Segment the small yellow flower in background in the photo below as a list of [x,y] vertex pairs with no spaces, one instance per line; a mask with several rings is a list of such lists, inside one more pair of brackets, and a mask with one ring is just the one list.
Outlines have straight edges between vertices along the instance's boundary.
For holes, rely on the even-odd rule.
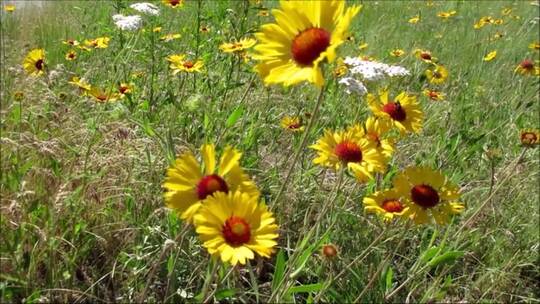
[[32,49],[26,56],[23,62],[23,66],[26,72],[32,76],[40,76],[44,74],[45,66],[45,53],[44,49]]
[[361,50],[367,49],[369,45],[368,43],[361,43],[360,45],[359,43],[358,49]]
[[525,59],[515,68],[514,72],[517,73],[524,75],[532,75],[536,76],[540,75],[540,67],[534,63],[531,59]]
[[71,50],[70,51],[66,53],[65,58],[66,60],[71,61],[75,60],[77,56],[77,53],[75,51]]
[[99,49],[103,49],[108,47],[108,42],[109,44],[110,38],[108,37],[100,37],[93,39],[84,41],[84,44],[88,47]]
[[346,130],[342,130],[335,132],[325,130],[323,135],[311,148],[317,151],[318,155],[312,163],[331,168],[337,171],[345,167],[352,172],[359,182],[364,182],[373,179],[373,172],[384,172],[386,165],[386,160],[384,156],[380,154],[375,144],[367,139],[363,134],[361,126],[353,126]]
[[176,211],[182,219],[192,222],[195,214],[207,198],[219,192],[227,193],[238,191],[246,193],[253,198],[257,198],[260,194],[255,184],[244,171],[240,166],[239,161],[242,154],[237,150],[231,147],[226,147],[222,154],[218,165],[216,162],[216,153],[214,145],[206,144],[201,147],[201,154],[202,164],[197,160],[191,151],[184,152],[178,157],[173,165],[168,169],[166,178],[162,187],[166,189],[165,200],[167,207]]
[[159,40],[161,41],[168,42],[173,40],[178,39],[182,36],[181,35],[177,33],[176,34],[172,33],[171,34],[167,34],[160,37]]
[[267,9],[264,9],[260,10],[257,14],[257,16],[265,17],[269,16],[269,11]]
[[390,52],[390,54],[391,56],[396,57],[400,57],[404,55],[405,53],[405,51],[401,49],[395,49]]
[[158,33],[162,31],[162,27],[155,27],[151,30],[155,33]]
[[257,42],[255,39],[249,38],[244,38],[237,42],[224,43],[219,46],[219,49],[224,52],[227,53],[240,52],[250,48],[254,46]]
[[493,40],[497,40],[503,37],[504,35],[504,34],[500,32],[496,32],[493,37]]
[[173,71],[173,75],[175,75],[180,72],[185,72],[192,73],[197,72],[201,73],[204,66],[203,62],[199,60],[199,61],[194,62],[190,60],[184,60],[180,62],[171,62],[170,67]]
[[494,20],[493,24],[497,25],[501,25],[504,24],[504,20],[502,19],[498,19]]
[[162,0],[162,3],[172,8],[178,8],[184,5],[184,0]]
[[376,192],[369,196],[364,197],[363,202],[364,208],[366,212],[374,213],[380,216],[385,220],[390,221],[396,217],[402,217],[407,210],[403,202],[400,194],[397,190],[393,189],[384,190]]
[[445,94],[441,92],[433,90],[428,89],[424,89],[426,90],[423,90],[423,94],[431,100],[436,101],[441,101],[445,99]]
[[540,42],[536,41],[538,42],[534,42],[530,44],[529,44],[528,48],[533,50],[540,51]]
[[433,63],[437,62],[437,58],[433,57],[430,51],[419,49],[415,49],[413,52],[417,58],[427,63]]
[[420,21],[420,17],[421,16],[417,15],[413,17],[408,20],[408,23],[415,24],[416,24]]
[[336,66],[333,71],[333,75],[337,78],[342,77],[347,74],[348,70],[348,68],[346,64],[344,64],[343,57],[342,59],[341,57],[336,60]]
[[21,91],[16,91],[15,93],[14,91],[13,98],[17,101],[21,101],[24,97],[24,93]]
[[338,256],[339,252],[336,246],[332,244],[326,244],[322,246],[321,251],[321,255],[325,258],[330,260],[333,259]]
[[263,257],[268,258],[272,255],[277,244],[278,228],[272,213],[268,211],[266,204],[258,202],[258,197],[237,191],[228,193],[218,192],[208,198],[194,217],[195,226],[203,245],[211,255],[221,258],[222,262],[227,262],[234,266],[238,263],[242,265],[255,258],[255,253]]
[[210,31],[210,27],[208,26],[201,26],[200,28],[200,32],[205,33],[209,33]]
[[111,90],[106,90],[96,87],[92,86],[88,92],[86,93],[91,96],[99,103],[114,102],[118,100],[121,96],[117,93],[116,93]]
[[508,8],[504,8],[501,12],[501,14],[505,16],[510,15],[513,9],[510,7],[506,7]]
[[76,76],[74,76],[68,83],[73,85],[79,88],[80,93],[83,95],[87,95],[88,93],[91,89],[91,85],[84,80]]
[[66,39],[68,40],[63,40],[62,43],[66,45],[77,46],[80,44],[79,41],[71,39]]
[[536,129],[525,129],[520,131],[520,139],[521,143],[525,146],[532,147],[532,146],[540,144],[540,130]]
[[390,120],[397,129],[403,134],[407,132],[412,132],[419,133],[422,128],[423,120],[423,113],[420,106],[417,101],[416,96],[412,95],[409,95],[405,92],[400,93],[394,100],[390,100],[388,90],[384,90],[380,92],[378,97],[372,94],[368,94],[367,99],[369,107],[375,116]]
[[15,11],[16,8],[15,5],[10,4],[6,4],[5,6],[4,4],[4,11],[11,13]]
[[324,82],[323,74],[320,66],[324,62],[332,62],[336,59],[336,48],[346,41],[345,36],[352,19],[360,10],[360,6],[345,7],[345,1],[330,0],[332,1],[311,1],[307,2],[293,1],[280,1],[280,8],[271,10],[276,19],[276,23],[262,25],[256,36],[260,43],[254,47],[257,53],[252,57],[260,62],[255,68],[266,85],[274,84],[293,85],[305,81],[312,83],[320,87]]
[[483,61],[491,61],[496,58],[497,54],[497,53],[496,49],[495,51],[492,51],[487,54],[483,57]]
[[281,127],[286,130],[288,130],[294,132],[303,132],[305,128],[300,117],[296,116],[288,116],[288,115],[283,117],[280,123]]
[[119,92],[121,97],[123,97],[132,93],[133,91],[133,86],[132,84],[124,83],[120,83],[120,84],[118,87],[118,92]]
[[458,201],[460,198],[459,188],[453,184],[441,173],[432,169],[423,167],[409,167],[395,177],[393,183],[396,190],[400,195],[405,205],[406,210],[402,216],[410,218],[417,224],[425,224],[430,223],[434,220],[437,224],[442,225],[448,223],[451,215],[461,213],[464,209],[464,205]]
[[435,65],[435,69],[427,69],[425,73],[426,76],[428,80],[431,84],[440,84],[445,83],[448,77],[448,71],[444,66],[440,65]]
[[437,15],[438,17],[446,20],[447,19],[454,16],[455,14],[456,16],[456,11],[454,10],[446,12],[439,12]]

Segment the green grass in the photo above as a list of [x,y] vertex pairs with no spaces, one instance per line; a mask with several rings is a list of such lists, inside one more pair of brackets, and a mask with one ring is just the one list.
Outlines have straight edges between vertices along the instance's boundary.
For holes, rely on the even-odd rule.
[[[219,149],[231,144],[243,152],[242,164],[258,185],[267,203],[273,203],[301,136],[283,131],[278,125],[282,115],[302,115],[311,111],[319,92],[310,85],[265,87],[252,70],[253,62],[238,64],[233,56],[219,52],[218,45],[225,41],[251,35],[273,18],[256,16],[259,9],[277,7],[277,2],[202,1],[199,24],[210,26],[209,34],[198,34],[197,1],[189,2],[178,12],[161,6],[161,17],[147,20],[146,30],[161,25],[163,33],[181,33],[182,39],[152,44],[150,31],[124,35],[124,46],[111,18],[120,2],[63,1],[50,4],[41,10],[29,8],[1,15],[2,42],[0,295],[2,302],[120,302],[139,301],[146,289],[147,302],[203,301],[203,290],[218,300],[234,302],[274,301],[375,302],[539,302],[539,149],[525,149],[519,142],[519,129],[540,127],[539,78],[513,74],[514,67],[525,58],[539,59],[539,53],[527,47],[538,38],[539,7],[524,1],[481,1],[437,2],[431,8],[421,1],[366,1],[349,32],[356,38],[339,49],[342,56],[361,54],[357,47],[363,41],[370,45],[361,53],[410,68],[412,76],[390,84],[391,93],[406,90],[418,94],[426,117],[422,133],[401,139],[380,186],[389,187],[393,176],[404,167],[417,164],[439,168],[460,186],[467,210],[446,227],[387,224],[363,210],[361,199],[375,189],[376,183],[359,184],[346,175],[339,192],[334,191],[337,175],[312,164],[313,150],[305,149],[282,198],[272,207],[280,227],[279,254],[246,267],[233,268],[218,263],[216,277],[210,275],[214,266],[194,231],[164,207],[162,184],[167,166],[181,150],[197,150],[204,142],[215,142]],[[370,113],[365,100],[345,93],[330,75],[321,113],[307,141],[313,144],[326,128],[340,128],[366,119]],[[416,48],[430,49],[450,71],[449,81],[438,89],[448,94],[445,102],[431,102],[420,95],[427,82],[421,76],[427,66],[410,53]],[[67,81],[74,75],[83,76],[92,84],[103,86],[132,81],[136,87],[132,100],[102,105],[80,95]],[[164,57],[176,53],[198,53],[207,68],[203,75],[172,77]],[[37,47],[45,47],[49,69],[60,71],[57,79],[32,78],[24,74],[20,65],[27,51]],[[80,40],[110,35],[110,47],[83,54],[73,63],[63,60],[68,47],[60,41],[69,38]],[[499,17],[506,6],[520,19],[504,16],[505,23],[476,30],[472,26],[481,16]],[[319,253],[321,244],[334,243],[340,248],[339,257],[331,261],[324,260]],[[315,222],[324,202],[335,197],[332,209]],[[435,13],[455,9],[458,15],[444,22]],[[394,58],[388,53],[398,47],[408,52],[406,57]],[[497,59],[483,63],[483,55],[497,49]],[[408,24],[407,20],[417,14],[422,18],[417,25]],[[129,78],[136,71],[146,72],[140,79]],[[20,102],[12,96],[18,90],[25,94]],[[310,237],[305,233],[316,224],[319,228]],[[488,41],[499,30],[504,38]],[[236,111],[241,114],[236,121],[230,115]],[[151,69],[156,76],[151,90]],[[348,264],[365,252],[357,263]]]

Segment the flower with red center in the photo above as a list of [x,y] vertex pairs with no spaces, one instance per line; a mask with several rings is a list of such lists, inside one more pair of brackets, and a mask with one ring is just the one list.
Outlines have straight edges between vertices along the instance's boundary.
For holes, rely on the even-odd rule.
[[114,92],[111,90],[106,90],[96,87],[91,87],[89,91],[87,93],[94,98],[95,101],[99,103],[112,102],[116,101],[121,97],[118,93]]
[[79,44],[80,43],[76,40],[71,39],[67,39],[67,40],[62,41],[63,44],[73,46],[78,46]]
[[[177,212],[182,219],[192,222],[193,216],[202,205],[204,205],[204,201],[217,193],[227,193],[237,191],[241,191],[255,197],[259,196],[259,192],[255,184],[244,172],[239,163],[241,153],[235,149],[230,147],[226,147],[222,154],[218,166],[216,163],[216,154],[214,145],[206,144],[201,147],[202,164],[196,160],[195,156],[189,151],[181,154],[167,172],[167,176],[162,186],[166,189],[165,198],[166,205]],[[202,165],[205,169],[200,169]]]
[[365,211],[370,213],[374,213],[379,216],[380,216],[385,220],[389,221],[397,217],[402,217],[405,212],[407,211],[400,194],[394,189],[387,189],[389,190],[378,191],[368,196],[364,197],[363,202]]
[[327,259],[333,259],[338,256],[339,252],[336,246],[332,244],[326,244],[322,246],[321,251],[322,256]]
[[172,8],[178,8],[184,5],[184,0],[162,0],[162,3]]
[[529,147],[540,144],[540,130],[534,129],[525,129],[520,131],[520,140],[523,145]]
[[431,84],[440,84],[445,83],[448,77],[448,71],[444,66],[440,65],[435,65],[435,69],[428,69],[424,72],[428,80]]
[[224,43],[219,46],[220,50],[226,53],[241,52],[252,47],[256,44],[256,40],[251,38],[244,38],[237,42]]
[[67,53],[66,52],[65,58],[66,60],[71,61],[75,60],[77,56],[77,53],[74,51],[72,50]]
[[515,73],[519,73],[523,75],[530,75],[539,76],[540,74],[540,67],[536,64],[530,59],[525,59],[518,65],[514,71]]
[[205,247],[211,255],[220,257],[223,262],[228,262],[233,265],[244,264],[249,260],[255,258],[255,254],[268,258],[273,252],[277,244],[278,228],[272,213],[268,211],[266,205],[258,202],[258,197],[237,191],[227,193],[219,192],[207,198],[194,217],[194,222],[197,232]]
[[415,96],[409,95],[405,92],[400,93],[394,100],[389,100],[389,91],[385,90],[380,92],[378,97],[369,93],[367,98],[369,107],[375,116],[384,119],[388,119],[403,135],[407,132],[414,132],[419,133],[422,127],[423,114]]
[[202,69],[204,66],[203,62],[199,60],[194,62],[195,61],[187,60],[185,59],[185,55],[181,54],[177,54],[175,55],[171,55],[166,58],[170,63],[169,67],[173,72],[173,76],[180,72],[186,72],[191,73],[198,72],[202,72]]
[[124,83],[120,83],[119,87],[118,85],[118,90],[119,94],[123,97],[132,93],[133,89],[133,84]]
[[317,151],[318,155],[313,162],[322,166],[331,168],[337,171],[343,168],[348,168],[360,182],[363,182],[372,179],[374,172],[384,172],[386,168],[387,159],[377,148],[375,143],[366,138],[361,126],[356,125],[344,130],[333,132],[325,130],[323,137],[318,140],[316,144],[310,147]]
[[437,101],[441,101],[445,99],[445,94],[441,92],[433,90],[427,89],[426,88],[423,92],[424,96],[428,97],[430,100]]
[[26,72],[32,76],[40,76],[44,74],[45,66],[45,53],[44,49],[33,49],[28,53],[23,62],[23,66]]
[[417,224],[423,224],[431,222],[433,218],[437,224],[444,224],[448,223],[450,219],[450,215],[460,213],[464,210],[464,205],[458,202],[460,196],[459,189],[452,183],[441,172],[424,167],[409,167],[395,177],[393,184],[395,189],[401,197],[405,207],[403,216],[411,218]]
[[401,49],[395,49],[390,52],[390,54],[391,56],[396,57],[400,57],[404,55],[405,53],[405,51]]
[[296,116],[288,116],[288,115],[283,117],[280,124],[283,129],[294,132],[303,132],[305,127],[304,126],[300,117]]
[[437,62],[437,58],[433,57],[432,53],[430,51],[426,50],[419,49],[415,49],[413,52],[417,58],[427,63],[433,63]]
[[102,49],[107,48],[109,43],[110,39],[109,37],[100,37],[93,39],[89,40],[85,40],[84,43],[87,47],[89,47],[97,49]]
[[322,86],[324,81],[320,65],[324,62],[332,62],[336,59],[336,48],[347,40],[347,30],[352,19],[360,10],[359,6],[345,8],[345,2],[336,0],[318,1],[280,1],[280,8],[272,10],[276,23],[262,25],[261,32],[255,34],[260,43],[254,47],[257,53],[253,57],[260,62],[256,67],[257,71],[267,85],[281,83],[286,86],[305,81],[313,83],[318,86]]

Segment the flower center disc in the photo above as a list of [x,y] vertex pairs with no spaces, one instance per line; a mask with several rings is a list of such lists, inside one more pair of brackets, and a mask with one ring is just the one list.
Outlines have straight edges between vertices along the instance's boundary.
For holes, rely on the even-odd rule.
[[192,68],[193,68],[194,64],[193,62],[189,61],[185,61],[183,64],[184,67],[189,69]]
[[400,103],[393,102],[389,102],[383,106],[383,112],[387,113],[394,120],[400,121],[400,122],[405,120],[406,118],[406,113],[402,107]]
[[351,162],[355,162],[357,163],[362,161],[362,152],[359,146],[356,144],[352,142],[348,141],[344,141],[336,145],[334,152],[341,161],[346,163]]
[[420,55],[421,58],[425,60],[430,60],[432,59],[431,54],[424,52],[423,51]]
[[40,59],[36,61],[35,65],[36,69],[41,70],[43,69],[43,61],[44,60]]
[[532,70],[532,69],[534,66],[533,62],[530,60],[525,60],[521,62],[521,67],[526,70]]
[[180,4],[180,0],[169,0],[169,4],[172,6],[178,6],[176,5]]
[[248,223],[242,218],[236,216],[232,216],[226,220],[222,230],[223,235],[227,243],[232,246],[239,246],[248,242],[249,242],[251,236],[250,227]]
[[417,204],[424,208],[430,208],[435,206],[439,203],[440,199],[438,194],[435,189],[428,185],[423,184],[414,186],[411,190],[411,196],[413,201]]
[[536,135],[536,134],[530,132],[526,132],[521,135],[521,141],[527,143],[535,143],[538,139]]
[[214,173],[213,175],[207,175],[201,179],[197,186],[197,194],[199,199],[203,200],[208,196],[213,194],[213,193],[218,191],[226,193],[229,191],[227,184],[224,179]]
[[388,199],[383,202],[381,207],[386,211],[392,213],[397,213],[401,212],[404,208],[400,201],[395,199]]
[[297,63],[301,65],[308,66],[312,65],[314,61],[318,58],[321,53],[325,51],[330,44],[330,33],[322,28],[311,28],[306,30],[305,30],[297,35],[292,42],[291,50],[292,56]]

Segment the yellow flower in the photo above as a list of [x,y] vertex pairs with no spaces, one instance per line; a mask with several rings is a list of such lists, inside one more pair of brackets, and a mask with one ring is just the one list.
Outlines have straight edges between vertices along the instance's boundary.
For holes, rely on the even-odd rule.
[[401,49],[395,49],[390,52],[390,54],[391,56],[396,57],[400,57],[404,55],[405,53],[405,51]]
[[172,8],[178,8],[182,6],[183,6],[184,0],[162,0],[162,3]]
[[162,31],[162,27],[154,27],[152,31],[155,33],[158,33]]
[[108,37],[100,37],[90,40],[85,40],[84,43],[87,46],[93,48],[98,48],[103,49],[108,47],[108,42],[109,44],[110,38]]
[[173,75],[177,74],[177,73],[182,71],[190,73],[198,72],[202,72],[202,69],[204,65],[202,61],[198,61],[194,62],[189,60],[186,60],[180,63],[174,63],[170,65],[170,66],[173,71]]
[[513,9],[509,7],[505,8],[501,11],[501,14],[506,16],[511,14],[511,13]]
[[200,32],[205,33],[209,33],[210,31],[210,27],[206,26],[201,26],[200,28]]
[[98,103],[113,102],[117,101],[121,96],[117,93],[111,91],[113,90],[105,90],[95,87],[91,87],[88,93],[90,96],[94,97],[94,98]]
[[251,197],[255,198],[259,196],[259,192],[255,184],[243,170],[240,166],[239,161],[241,157],[241,153],[232,147],[226,147],[221,156],[218,166],[216,167],[216,154],[214,145],[206,144],[201,147],[202,166],[196,159],[192,152],[189,151],[181,154],[176,160],[174,164],[168,169],[166,178],[163,187],[167,190],[165,194],[165,200],[167,207],[173,209],[179,214],[182,219],[192,222],[194,215],[203,204],[206,199],[219,192],[226,192],[224,193],[239,191],[246,193]]
[[536,41],[538,42],[534,42],[530,44],[529,44],[528,48],[533,50],[540,51],[540,42]]
[[498,25],[504,24],[504,20],[502,19],[497,19],[495,20],[494,20],[493,24]]
[[408,211],[405,205],[402,201],[400,193],[394,189],[385,190],[376,192],[369,196],[364,197],[363,202],[365,211],[367,212],[374,213],[380,216],[385,220],[390,221],[396,217],[402,217],[404,213]]
[[481,20],[479,20],[479,21],[475,23],[473,27],[476,29],[479,29],[483,27],[486,23]]
[[413,52],[417,58],[427,63],[433,63],[437,62],[437,58],[433,57],[430,51],[426,50],[419,49],[415,49]]
[[483,57],[483,61],[490,61],[497,57],[497,52],[496,50],[491,52],[490,52]]
[[67,83],[74,85],[78,87],[81,94],[83,95],[87,95],[87,94],[91,89],[91,85],[87,83],[84,79],[80,79],[80,78],[75,76]]
[[44,49],[33,49],[28,53],[23,62],[23,66],[26,72],[32,76],[40,76],[44,74],[45,64],[45,53]]
[[397,129],[403,134],[407,132],[414,132],[419,133],[422,128],[423,118],[423,114],[415,96],[403,92],[396,96],[394,101],[389,99],[389,93],[386,89],[380,92],[380,93],[378,98],[372,94],[368,94],[367,99],[369,107],[375,116],[390,120]]
[[494,35],[492,40],[497,40],[503,37],[504,35],[504,34],[500,32],[496,32]]
[[77,56],[77,53],[75,51],[71,50],[66,53],[65,58],[66,60],[71,61],[75,60]]
[[370,116],[367,119],[364,124],[364,131],[365,136],[369,141],[374,143],[376,148],[380,151],[378,152],[383,155],[389,160],[392,155],[394,151],[394,146],[395,142],[392,138],[388,138],[387,134],[391,131],[392,123],[388,120]]
[[347,65],[345,63],[344,65],[343,57],[342,59],[341,57],[336,60],[336,66],[333,71],[333,75],[338,78],[344,76],[348,71]]
[[239,52],[243,51],[254,46],[256,44],[256,40],[251,38],[243,38],[238,42],[224,43],[219,46],[220,50],[226,53]]
[[440,225],[448,223],[450,219],[450,215],[461,213],[464,209],[464,204],[457,202],[460,198],[459,189],[453,184],[442,174],[429,168],[419,167],[409,167],[396,176],[393,183],[396,190],[402,198],[406,208],[404,216],[409,217],[417,224],[424,224],[432,222],[432,218]]
[[6,4],[5,6],[4,4],[4,11],[11,13],[15,11],[16,8],[15,5],[10,4]]
[[24,92],[20,91],[17,91],[13,93],[13,96],[16,101],[20,101],[24,99]]
[[260,10],[257,14],[257,16],[265,17],[269,16],[269,13],[267,9],[264,9]]
[[361,130],[362,126],[354,126],[344,130],[333,132],[326,130],[323,136],[316,143],[310,147],[318,152],[318,156],[314,159],[313,163],[318,164],[325,167],[329,167],[337,171],[344,167],[348,168],[360,182],[364,182],[373,178],[373,172],[384,172],[386,165],[386,159],[379,151],[374,143],[366,138]]
[[180,38],[182,36],[179,34],[167,34],[160,37],[159,40],[166,42],[172,41],[172,40]]
[[523,75],[532,75],[536,76],[540,75],[540,67],[533,62],[533,61],[529,59],[525,59],[516,67],[514,71],[515,73],[519,73]]
[[426,89],[424,91],[423,89],[423,94],[431,100],[436,101],[441,101],[445,99],[445,94],[437,91]]
[[441,84],[445,82],[446,81],[448,77],[448,72],[447,70],[444,66],[440,65],[435,65],[435,69],[431,70],[431,69],[426,70],[425,74],[431,84]]
[[447,19],[455,15],[456,13],[456,11],[454,10],[446,12],[440,12],[436,15],[439,17],[443,19]]
[[120,83],[120,84],[118,87],[118,91],[121,97],[123,97],[132,93],[133,91],[133,84],[124,83]]
[[261,32],[255,34],[260,43],[254,48],[258,53],[252,57],[260,62],[256,67],[257,71],[267,85],[281,83],[286,86],[292,85],[304,81],[311,82],[318,86],[322,86],[324,82],[322,71],[320,66],[324,61],[333,62],[336,57],[336,48],[344,42],[349,25],[354,16],[360,11],[360,6],[355,6],[345,9],[345,1],[332,0],[328,1],[280,1],[280,9],[271,10],[277,22],[261,26]]
[[408,23],[415,24],[419,22],[420,21],[420,17],[421,16],[417,15],[413,17],[408,20]]
[[520,131],[520,140],[523,145],[532,147],[532,146],[540,144],[540,130],[534,129],[525,129]]
[[63,40],[62,43],[66,45],[77,46],[80,44],[79,41],[71,39],[66,39],[68,40]]
[[297,116],[292,116],[292,117],[287,115],[283,117],[280,124],[283,129],[288,130],[294,132],[303,132],[305,128],[302,123],[301,118]]
[[234,266],[239,263],[242,265],[255,257],[255,253],[263,257],[269,258],[277,245],[278,227],[272,214],[263,203],[258,203],[258,197],[237,191],[227,193],[219,192],[209,197],[194,218],[196,230],[204,246],[212,256],[221,257],[222,262],[227,262]]

